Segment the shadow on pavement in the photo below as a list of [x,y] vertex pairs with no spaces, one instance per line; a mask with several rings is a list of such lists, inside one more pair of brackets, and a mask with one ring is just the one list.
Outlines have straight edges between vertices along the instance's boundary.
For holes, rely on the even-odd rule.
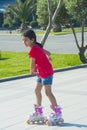
[[87,128],[87,125],[74,123],[65,123],[60,126],[62,127],[74,127],[83,128]]

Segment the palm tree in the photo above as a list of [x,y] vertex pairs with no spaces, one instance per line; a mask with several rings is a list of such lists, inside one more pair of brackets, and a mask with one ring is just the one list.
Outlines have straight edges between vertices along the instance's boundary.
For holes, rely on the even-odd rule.
[[13,13],[14,16],[19,18],[21,22],[21,31],[24,31],[26,28],[26,23],[30,15],[35,8],[36,5],[35,0],[26,0],[23,2],[20,0],[16,0],[16,5],[13,5],[9,4],[7,9],[8,9],[9,12]]

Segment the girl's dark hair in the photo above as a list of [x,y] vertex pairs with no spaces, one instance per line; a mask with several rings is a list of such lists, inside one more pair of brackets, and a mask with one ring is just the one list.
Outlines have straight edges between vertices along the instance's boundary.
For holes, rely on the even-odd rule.
[[23,34],[24,37],[28,37],[30,40],[33,39],[34,39],[34,42],[36,42],[36,35],[34,31],[30,29],[28,30],[26,30]]
[[36,46],[37,45],[42,48],[43,48],[43,45],[40,43],[36,42]]
[[36,43],[39,47],[43,48],[42,44],[38,43],[36,40],[36,35],[34,31],[30,29],[28,30],[26,30],[23,34],[24,37],[28,37],[30,40],[33,39],[34,39],[35,45]]

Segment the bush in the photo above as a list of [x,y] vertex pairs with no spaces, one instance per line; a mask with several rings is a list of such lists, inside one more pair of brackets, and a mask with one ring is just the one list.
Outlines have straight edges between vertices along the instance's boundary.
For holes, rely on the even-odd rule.
[[9,24],[7,23],[3,25],[3,27],[8,28],[9,28]]
[[30,21],[30,26],[33,28],[37,28],[38,26],[38,22],[36,21],[32,21],[31,23]]

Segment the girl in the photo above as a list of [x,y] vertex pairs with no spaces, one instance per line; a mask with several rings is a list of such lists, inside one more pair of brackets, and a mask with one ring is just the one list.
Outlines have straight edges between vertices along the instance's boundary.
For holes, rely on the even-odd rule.
[[41,94],[42,86],[44,86],[46,96],[47,96],[51,104],[51,108],[53,109],[55,113],[61,113],[61,108],[57,105],[57,101],[56,101],[55,97],[52,92],[51,87],[53,80],[53,69],[51,64],[49,60],[50,56],[50,51],[49,53],[46,49],[45,51],[42,46],[40,45],[42,44],[37,43],[36,38],[36,36],[33,30],[28,30],[24,32],[22,36],[22,39],[26,47],[29,47],[29,54],[28,52],[30,59],[30,72],[33,76],[33,74],[37,74],[37,80],[36,80],[37,82],[35,90],[36,100],[35,111],[36,112],[31,116],[35,116],[37,114],[34,114],[37,113],[42,116],[43,111],[42,110],[42,96]]

